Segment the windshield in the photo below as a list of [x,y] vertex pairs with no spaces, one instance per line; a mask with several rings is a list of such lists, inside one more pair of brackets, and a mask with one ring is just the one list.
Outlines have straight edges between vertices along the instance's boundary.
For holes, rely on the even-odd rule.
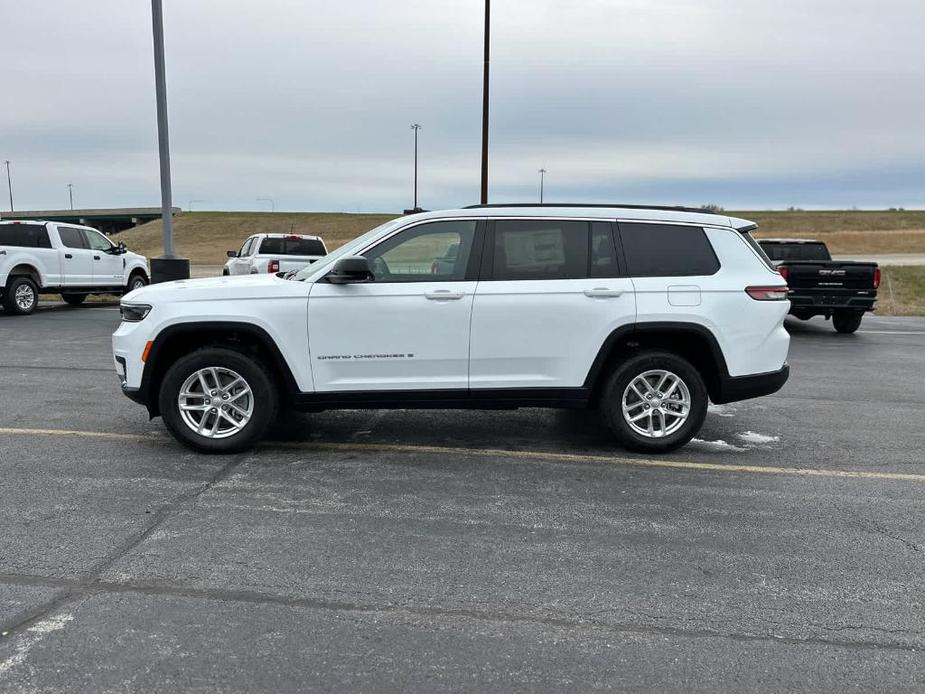
[[322,274],[340,257],[353,254],[354,250],[361,248],[370,240],[382,233],[401,224],[406,218],[398,218],[385,223],[348,242],[317,261],[299,271],[292,279],[303,281],[316,274]]

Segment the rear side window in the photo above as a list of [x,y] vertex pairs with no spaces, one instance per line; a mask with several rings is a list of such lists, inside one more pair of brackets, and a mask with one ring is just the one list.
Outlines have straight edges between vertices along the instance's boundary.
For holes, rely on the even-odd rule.
[[81,229],[59,226],[58,231],[62,243],[65,247],[77,249],[83,249],[87,248],[84,236]]
[[37,224],[2,224],[0,228],[0,246],[24,247],[29,248],[51,248],[50,240],[45,226]]
[[589,258],[589,223],[576,221],[517,220],[504,221],[499,220],[495,224],[492,277],[496,280],[567,279],[587,278]]
[[303,239],[296,237],[292,238],[266,238],[261,242],[259,253],[261,254],[306,256],[311,255],[321,256],[326,255],[325,249],[323,244],[320,240],[314,239]]
[[621,223],[619,227],[629,276],[640,277],[700,276],[712,275],[719,270],[720,264],[703,229],[699,227],[665,224]]

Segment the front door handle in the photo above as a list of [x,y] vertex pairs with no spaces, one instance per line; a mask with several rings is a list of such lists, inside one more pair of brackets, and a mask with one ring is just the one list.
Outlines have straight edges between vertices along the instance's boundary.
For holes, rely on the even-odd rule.
[[65,259],[72,259],[73,257],[73,255],[69,253],[67,253],[64,255]]
[[94,260],[99,260],[101,259],[100,256],[96,255],[94,256]]
[[594,288],[592,289],[588,289],[583,292],[585,296],[593,298],[612,298],[621,296],[623,292],[622,290],[611,289],[607,288]]
[[450,290],[435,290],[433,291],[425,292],[425,299],[437,301],[458,300],[463,298],[466,294],[463,292],[454,292]]

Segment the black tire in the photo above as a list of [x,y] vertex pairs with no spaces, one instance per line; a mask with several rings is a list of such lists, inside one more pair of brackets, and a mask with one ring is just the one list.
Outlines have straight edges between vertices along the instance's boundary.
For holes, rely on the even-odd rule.
[[[252,357],[231,349],[215,347],[201,349],[181,357],[168,370],[163,379],[158,396],[160,410],[166,427],[177,440],[191,449],[205,453],[234,453],[251,449],[261,440],[270,424],[276,417],[278,406],[278,392],[274,379],[263,364]],[[240,376],[251,390],[253,401],[253,410],[249,420],[238,432],[223,438],[213,438],[197,433],[183,418],[178,401],[181,390],[185,382],[200,370],[210,368],[231,371]],[[219,419],[218,408],[213,408],[208,412],[203,412],[201,420],[197,420],[198,412],[188,413],[195,423],[206,420],[206,425]],[[216,397],[215,403],[221,406],[221,401]],[[221,424],[226,425],[227,420],[222,419]]]
[[[700,373],[685,359],[669,352],[650,351],[640,353],[619,364],[607,380],[601,393],[600,410],[603,420],[622,446],[630,450],[646,453],[665,453],[685,445],[700,429],[707,413],[708,393]],[[690,408],[687,418],[675,429],[666,435],[658,437],[652,437],[636,432],[623,414],[623,396],[629,391],[631,382],[647,372],[656,370],[669,372],[679,378],[690,396]],[[668,430],[678,420],[665,417]],[[674,409],[678,406],[668,400],[668,408]],[[640,406],[649,410],[649,406],[640,399]],[[633,414],[643,411],[630,408]],[[660,425],[656,421],[655,430]]]
[[230,276],[229,270],[226,267],[222,272],[222,276]]
[[62,295],[62,297],[65,302],[72,306],[78,306],[82,304],[88,296],[85,294],[77,294],[67,293]]
[[5,310],[12,315],[28,315],[33,313],[38,303],[38,288],[36,284],[29,276],[15,276],[10,278],[5,289],[2,301]]
[[846,310],[844,311],[835,311],[832,318],[834,328],[838,333],[849,334],[854,333],[860,326],[863,316],[863,312]]
[[127,284],[126,293],[148,285],[149,283],[148,279],[145,274],[139,271],[137,271],[132,273]]
[[796,318],[802,321],[806,321],[813,317],[814,313],[813,315],[811,312],[799,310],[795,310],[790,314]]

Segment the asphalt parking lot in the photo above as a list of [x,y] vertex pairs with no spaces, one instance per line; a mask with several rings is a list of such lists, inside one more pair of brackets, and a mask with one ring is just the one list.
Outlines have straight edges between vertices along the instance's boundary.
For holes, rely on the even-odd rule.
[[203,457],[179,447],[142,409],[121,396],[111,362],[108,337],[120,319],[114,305],[79,309],[46,306],[29,318],[0,318],[0,691],[179,691],[406,690],[585,691],[594,689],[695,690],[921,691],[925,684],[925,565],[925,318],[867,318],[856,336],[838,335],[824,322],[792,323],[791,381],[775,396],[711,409],[701,438],[665,458],[641,458],[615,449],[592,413],[531,410],[503,412],[347,411],[285,417],[261,449],[233,457]]

